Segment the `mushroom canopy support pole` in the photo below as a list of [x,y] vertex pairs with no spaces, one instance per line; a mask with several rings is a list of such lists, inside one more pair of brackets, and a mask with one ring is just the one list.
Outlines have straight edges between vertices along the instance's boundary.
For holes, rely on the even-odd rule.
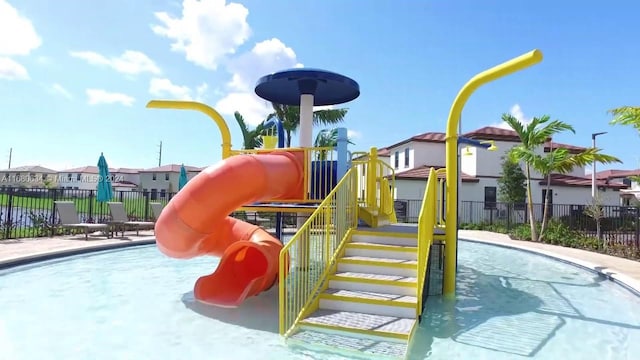
[[[320,106],[335,105],[355,100],[361,93],[357,82],[346,76],[325,70],[309,68],[296,68],[273,73],[259,79],[255,87],[255,91],[258,96],[268,101],[279,104],[300,107],[299,147],[304,148],[313,147],[313,121],[314,117],[313,106]],[[304,221],[304,215],[298,214],[298,228]],[[308,183],[307,189],[311,188]]]

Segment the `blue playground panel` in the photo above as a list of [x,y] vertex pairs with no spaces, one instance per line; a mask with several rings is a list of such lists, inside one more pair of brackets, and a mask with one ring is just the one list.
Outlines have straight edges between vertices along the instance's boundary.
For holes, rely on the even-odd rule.
[[322,199],[326,197],[337,184],[337,161],[311,161],[311,176],[310,199]]

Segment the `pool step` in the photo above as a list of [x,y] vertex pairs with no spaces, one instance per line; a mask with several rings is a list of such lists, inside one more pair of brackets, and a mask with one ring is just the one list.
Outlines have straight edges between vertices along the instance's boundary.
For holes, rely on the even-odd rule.
[[316,328],[347,332],[353,335],[357,334],[367,336],[372,336],[378,338],[383,338],[388,341],[399,340],[407,341],[413,327],[416,322],[416,318],[406,318],[397,316],[379,315],[361,312],[326,309],[320,309],[315,312],[300,322],[302,328]]
[[406,358],[407,348],[406,342],[399,342],[392,339],[368,337],[359,337],[343,331],[334,331],[326,329],[309,327],[300,329],[287,339],[287,344],[321,352],[335,352],[348,358],[361,359],[372,359],[397,360]]

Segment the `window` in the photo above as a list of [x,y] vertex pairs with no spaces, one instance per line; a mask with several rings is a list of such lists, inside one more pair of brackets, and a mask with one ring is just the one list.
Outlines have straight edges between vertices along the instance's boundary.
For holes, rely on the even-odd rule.
[[161,189],[160,192],[160,198],[165,198],[166,196],[166,189]]
[[30,173],[30,178],[31,180],[35,180],[36,178],[36,174],[34,173]]
[[409,167],[410,149],[408,148],[406,148],[404,152],[404,165],[405,167]]
[[151,195],[150,193],[151,200],[157,200],[157,196],[158,194],[157,189],[151,189]]
[[158,174],[154,173],[152,175],[152,180],[155,181],[157,180],[157,175]]
[[485,187],[484,190],[484,209],[488,209],[492,210],[497,208],[497,188],[495,187]]
[[169,181],[170,178],[170,174],[169,173],[165,173],[165,180],[168,181]]
[[70,173],[68,174],[67,175],[67,180],[70,182],[72,179],[72,174]]
[[631,185],[631,179],[627,178],[626,178],[624,179],[623,180],[623,184],[630,187]]
[[42,180],[44,181],[48,179],[48,174],[44,173],[42,175]]
[[394,165],[395,169],[398,169],[399,167],[399,152],[397,151],[395,151],[394,156]]
[[79,172],[76,177],[77,181],[81,181],[81,175]]

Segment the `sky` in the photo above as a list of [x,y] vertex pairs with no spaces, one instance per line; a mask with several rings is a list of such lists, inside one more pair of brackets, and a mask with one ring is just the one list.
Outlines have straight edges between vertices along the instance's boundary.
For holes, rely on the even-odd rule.
[[232,112],[239,111],[250,124],[256,125],[270,113],[270,105],[253,93],[258,77],[293,67],[324,68],[350,77],[360,83],[361,97],[336,107],[349,108],[344,124],[349,130],[355,150],[386,146],[423,132],[445,130],[449,108],[459,89],[476,73],[534,49],[542,51],[545,60],[535,66],[481,87],[469,98],[462,115],[463,133],[488,125],[501,126],[501,114],[510,113],[525,122],[545,114],[573,125],[576,132],[558,135],[553,141],[591,147],[591,132],[608,131],[596,140],[605,153],[619,157],[625,164],[599,165],[598,170],[611,168],[630,169],[640,167],[640,136],[630,128],[609,125],[608,109],[625,105],[640,105],[639,29],[637,22],[640,3],[634,0],[604,2],[588,0],[579,3],[554,1],[400,0],[333,0],[329,1],[251,0],[232,2],[221,0],[148,1],[0,0],[0,168],[6,168],[12,148],[12,166],[39,165],[59,170],[96,164],[102,152],[111,167],[149,168],[158,165],[158,144],[162,142],[162,164],[212,165],[221,159],[221,137],[217,126],[203,114],[191,111],[148,109],[144,105],[152,99],[182,99],[207,103],[224,116],[231,131],[233,148],[241,148],[242,138]]

